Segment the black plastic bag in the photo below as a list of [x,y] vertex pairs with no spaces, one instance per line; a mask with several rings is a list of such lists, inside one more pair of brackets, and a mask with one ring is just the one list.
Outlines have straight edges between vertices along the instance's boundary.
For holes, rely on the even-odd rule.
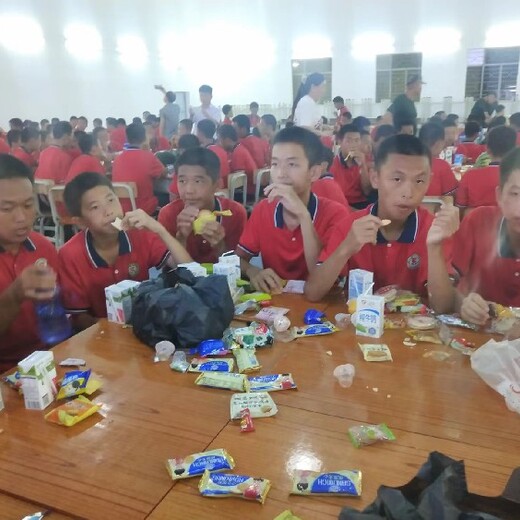
[[340,513],[339,520],[503,520],[520,520],[520,467],[514,471],[504,492],[501,497],[487,497],[472,494],[468,492],[463,461],[456,461],[438,452],[432,452],[427,461],[421,468],[416,476],[406,485],[396,488],[381,486],[378,491],[376,500],[362,512],[346,506]]
[[177,348],[187,348],[196,345],[204,340],[221,338],[225,329],[229,327],[234,315],[234,306],[230,293],[226,277],[218,275],[213,275],[206,277],[194,277],[190,271],[184,268],[180,268],[162,273],[157,279],[144,282],[137,289],[132,305],[131,323],[135,335],[143,342],[152,347],[161,340],[171,340]]

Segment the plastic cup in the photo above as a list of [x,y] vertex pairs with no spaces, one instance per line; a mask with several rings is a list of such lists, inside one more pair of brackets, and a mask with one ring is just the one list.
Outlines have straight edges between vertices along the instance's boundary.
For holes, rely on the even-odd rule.
[[344,365],[340,365],[335,368],[333,372],[334,377],[336,378],[338,382],[343,388],[347,388],[351,386],[353,382],[353,379],[355,375],[355,367],[351,364],[346,364]]
[[155,345],[156,357],[156,361],[166,361],[173,355],[175,351],[175,347],[173,343],[169,341],[160,341]]

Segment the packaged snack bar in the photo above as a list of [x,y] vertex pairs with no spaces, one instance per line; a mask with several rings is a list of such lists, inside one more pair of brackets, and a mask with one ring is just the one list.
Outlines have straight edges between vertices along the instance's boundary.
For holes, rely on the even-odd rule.
[[195,354],[200,357],[219,356],[223,356],[228,354],[229,350],[227,346],[223,340],[214,339],[210,339],[201,342],[198,346],[190,350],[190,354]]
[[225,449],[215,449],[204,452],[193,454],[182,458],[168,459],[166,463],[167,470],[173,480],[188,478],[202,475],[205,471],[212,472],[229,470],[234,468],[235,464],[233,459]]
[[255,348],[251,349],[235,349],[233,352],[236,360],[239,373],[246,373],[255,371],[260,369],[261,367],[255,354]]
[[360,496],[362,489],[362,475],[360,470],[343,470],[325,473],[321,473],[305,470],[295,470],[293,474],[293,485],[290,493],[300,495],[328,495],[333,494],[339,496]]
[[443,343],[438,333],[430,331],[407,330],[406,333],[412,341],[419,342],[423,342],[437,344],[443,344]]
[[60,389],[57,395],[57,400],[79,395],[84,393],[91,373],[90,369],[86,371],[72,371],[66,373],[61,383]]
[[373,362],[388,361],[393,361],[390,349],[388,347],[386,344],[364,344],[358,343],[359,347],[363,354],[365,361]]
[[307,325],[320,324],[324,322],[325,320],[325,313],[316,309],[309,309],[305,312],[304,317],[304,323]]
[[355,448],[368,445],[373,444],[379,441],[395,441],[395,436],[392,431],[388,428],[386,424],[382,423],[378,425],[364,425],[354,426],[348,429],[348,436]]
[[297,388],[291,373],[286,374],[278,374],[255,376],[248,377],[250,385],[250,392],[267,392],[291,389]]
[[404,317],[398,315],[396,316],[385,316],[384,325],[384,329],[390,329],[388,330],[396,329],[400,329],[405,327],[406,325],[406,321]]
[[295,327],[295,331],[296,337],[310,337],[320,335],[324,335],[331,334],[339,330],[333,323],[326,321],[321,324],[308,325],[301,327]]
[[245,393],[233,394],[230,401],[230,417],[232,420],[241,419],[241,414],[244,409],[248,409],[252,418],[260,418],[269,417],[275,415],[278,411],[277,407],[273,400],[267,392],[258,392],[254,393]]
[[250,326],[233,329],[232,327],[226,331],[224,335],[224,340],[230,349],[244,348],[255,348],[269,346],[273,344],[274,340],[272,332],[266,324],[253,322]]
[[100,405],[95,404],[85,397],[81,395],[75,399],[61,405],[49,412],[45,416],[45,420],[51,422],[69,427],[85,419],[96,412],[101,408]]
[[250,411],[247,407],[241,411],[240,427],[242,433],[255,431],[255,429],[251,415]]
[[471,323],[464,320],[459,317],[451,315],[444,314],[436,316],[437,320],[446,325],[451,326],[464,328],[476,331],[479,329],[479,326]]
[[249,500],[257,501],[263,504],[271,485],[269,480],[255,477],[241,475],[220,473],[212,473],[205,471],[199,485],[199,490],[202,496],[223,498],[228,497],[237,497]]
[[188,369],[189,372],[232,372],[234,367],[234,359],[228,359],[208,358],[198,359],[196,358],[192,360]]
[[220,373],[202,372],[195,381],[195,385],[231,390],[241,392],[247,392],[249,389],[249,382],[244,374],[228,373]]

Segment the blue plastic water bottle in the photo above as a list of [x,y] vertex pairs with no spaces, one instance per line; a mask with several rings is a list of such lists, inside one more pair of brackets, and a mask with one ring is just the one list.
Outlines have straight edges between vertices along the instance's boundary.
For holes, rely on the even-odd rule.
[[35,308],[37,319],[40,339],[46,345],[54,345],[68,339],[72,334],[72,330],[70,322],[62,305],[59,298],[59,293],[57,289],[55,294],[51,300],[36,303]]

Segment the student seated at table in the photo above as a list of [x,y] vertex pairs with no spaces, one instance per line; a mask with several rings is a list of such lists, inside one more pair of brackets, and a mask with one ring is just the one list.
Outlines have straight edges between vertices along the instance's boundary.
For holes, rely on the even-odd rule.
[[350,209],[339,184],[335,181],[334,177],[329,171],[334,159],[334,155],[331,149],[323,145],[322,152],[322,156],[320,166],[320,177],[312,182],[312,192],[320,198],[326,198],[334,201],[348,208],[349,213]]
[[458,209],[451,205],[445,206],[434,216],[419,206],[427,190],[431,175],[431,156],[427,147],[417,137],[406,135],[398,135],[388,138],[381,144],[376,159],[376,170],[370,172],[372,185],[379,191],[378,202],[361,211],[353,213],[338,223],[329,242],[320,256],[321,265],[312,270],[305,286],[305,294],[310,301],[317,301],[324,297],[340,276],[347,276],[351,269],[363,269],[374,273],[374,290],[393,284],[424,296],[429,296],[429,304],[438,312],[450,312],[453,306],[453,290],[448,274],[447,266],[451,260],[449,241],[445,242],[457,229],[459,220]]
[[258,169],[263,168],[267,165],[269,158],[269,147],[268,143],[259,137],[251,134],[249,117],[243,114],[239,114],[233,118],[233,125],[237,132],[241,144],[248,150]]
[[465,214],[476,207],[483,206],[495,206],[497,202],[496,197],[496,190],[499,184],[499,166],[502,158],[516,146],[516,133],[511,128],[504,126],[499,126],[491,130],[487,137],[487,151],[491,161],[488,166],[469,170],[464,174],[460,182],[456,195],[456,204],[464,210]]
[[219,159],[220,167],[220,181],[222,186],[224,185],[224,181],[230,173],[229,166],[229,158],[227,152],[219,145],[215,143],[214,136],[216,132],[216,126],[214,122],[208,119],[204,119],[198,122],[196,135],[199,140],[200,145],[215,153]]
[[[92,172],[84,172],[67,184],[64,193],[64,200],[68,211],[82,231],[69,240],[59,251],[59,278],[65,307],[73,316],[77,328],[81,329],[91,325],[98,318],[106,316],[105,287],[126,280],[142,281],[148,279],[148,270],[153,267],[160,268],[166,264],[171,265],[192,261],[190,257],[182,245],[158,222],[142,210],[130,211],[125,216],[120,202],[114,192],[110,180],[105,176]],[[118,231],[112,224],[117,217],[122,218],[123,231]]]
[[[166,170],[164,166],[155,156],[151,151],[142,149],[142,147],[146,140],[146,134],[144,125],[131,123],[126,129],[127,143],[122,153],[115,158],[112,167],[112,180],[115,182],[135,182],[137,189],[136,206],[151,215],[156,212],[158,201],[154,194],[154,180],[166,176]],[[123,201],[123,209],[127,211],[131,209],[129,201]]]
[[520,307],[520,147],[505,156],[500,165],[500,181],[496,193],[498,206],[479,207],[463,219],[459,230],[455,236],[456,246],[453,255],[453,265],[460,275],[461,279],[458,287],[460,291],[457,295],[457,309],[465,320],[478,324],[484,324],[489,317],[489,301],[508,306]]
[[[232,117],[233,119],[233,107],[228,104],[224,104],[222,108],[222,113],[223,111],[224,118],[221,124],[233,125]],[[209,120],[212,122],[214,121]]]
[[465,124],[464,139],[457,147],[455,153],[464,155],[464,162],[468,164],[474,164],[479,156],[486,150],[485,145],[475,143],[475,141],[480,135],[481,129],[479,123],[475,121],[469,121]]
[[148,149],[154,153],[161,151],[169,150],[171,147],[169,140],[165,137],[156,131],[156,128],[150,123],[144,123],[146,135],[145,147],[147,143]]
[[21,145],[13,151],[12,155],[20,160],[34,172],[38,164],[37,155],[40,151],[41,141],[40,132],[34,128],[28,127],[21,131]]
[[78,145],[82,153],[80,156],[73,161],[69,169],[66,179],[67,183],[81,173],[86,171],[99,173],[100,174],[105,174],[105,170],[99,158],[102,152],[98,144],[94,140],[93,136],[91,134],[83,133],[78,137]]
[[[225,252],[234,250],[243,231],[247,218],[245,208],[235,201],[213,195],[218,187],[220,179],[220,165],[219,160],[215,153],[205,148],[200,147],[187,150],[180,155],[176,163],[175,170],[179,194],[179,199],[170,203],[160,210],[158,220],[172,236],[176,237],[181,244],[185,247],[192,258],[199,263],[217,263],[219,257]],[[214,211],[220,211],[231,210],[232,215],[228,217],[219,215],[215,221],[205,222],[200,235],[194,234],[193,223],[201,210]],[[196,131],[200,131],[201,121]]]
[[458,183],[452,170],[447,161],[439,158],[439,154],[444,150],[445,138],[444,127],[435,122],[433,123],[425,123],[421,128],[419,132],[419,138],[430,151],[432,159],[430,184],[425,196],[440,196],[453,195],[458,187]]
[[82,130],[73,130],[72,137],[69,145],[64,149],[71,157],[73,161],[82,154],[78,144],[78,141],[81,136],[86,134],[86,132]]
[[456,146],[458,142],[459,135],[459,131],[457,123],[453,119],[447,118],[442,122],[444,129],[444,134],[445,146]]
[[[44,348],[39,339],[34,303],[52,298],[56,287],[56,273],[58,269],[58,255],[51,241],[31,230],[36,216],[33,191],[33,175],[29,168],[18,159],[4,153],[0,157],[0,341],[0,373],[14,366],[22,359],[35,350]],[[47,260],[47,266],[35,265],[40,258]]]
[[[304,128],[295,126],[281,131],[275,136],[271,166],[271,183],[264,191],[267,197],[255,206],[237,247],[236,252],[241,258],[241,268],[255,289],[266,292],[280,292],[282,288],[282,280],[305,280],[310,270],[314,268],[321,248],[327,245],[334,222],[348,214],[345,207],[333,201],[316,196],[311,190],[311,182],[320,176],[323,145],[316,134]],[[261,269],[249,263],[251,258],[261,254],[263,267]]]
[[[113,118],[110,118],[112,123],[116,126],[109,132],[110,138],[110,150],[113,152],[120,152],[123,150],[124,146],[127,141],[127,135],[126,130],[127,126],[124,118],[120,118],[114,121],[113,122]],[[107,121],[107,129],[108,127],[108,119]]]
[[387,138],[396,134],[396,128],[392,125],[387,124],[383,124],[376,127],[373,136],[373,154],[375,158],[380,145]]
[[275,117],[271,114],[263,114],[261,118],[260,122],[257,128],[259,132],[262,139],[266,140],[269,146],[269,159],[267,164],[270,164],[271,157],[272,143],[277,130],[277,121]]
[[35,174],[35,179],[51,180],[56,184],[63,184],[65,180],[72,162],[72,158],[66,150],[70,146],[72,139],[72,128],[69,122],[65,121],[60,121],[52,126],[53,143],[42,151],[39,158],[39,164]]
[[20,147],[21,143],[21,130],[16,129],[12,129],[7,132],[7,142],[9,146],[11,154],[17,149]]
[[340,151],[334,160],[330,170],[336,181],[340,186],[350,206],[359,209],[366,207],[368,203],[367,197],[371,193],[372,189],[368,175],[368,170],[364,153],[361,148],[361,134],[359,129],[355,125],[352,124],[341,127],[337,135],[340,145]]

